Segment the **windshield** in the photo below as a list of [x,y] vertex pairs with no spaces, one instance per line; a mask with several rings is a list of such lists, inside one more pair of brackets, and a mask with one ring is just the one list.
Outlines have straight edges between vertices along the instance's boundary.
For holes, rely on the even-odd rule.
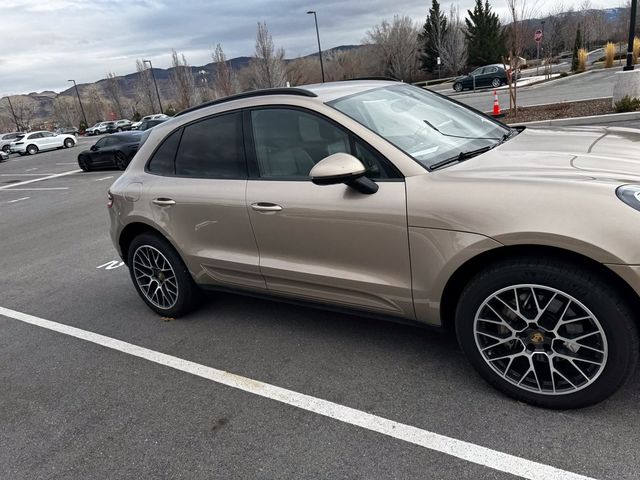
[[370,90],[338,99],[328,103],[333,107],[354,119],[393,144],[427,168],[458,155],[498,143],[510,132],[509,128],[470,109],[422,89],[404,84],[399,84]]

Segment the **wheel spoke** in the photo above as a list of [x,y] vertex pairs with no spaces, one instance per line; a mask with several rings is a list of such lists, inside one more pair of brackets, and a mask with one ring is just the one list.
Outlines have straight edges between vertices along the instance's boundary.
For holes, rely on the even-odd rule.
[[137,249],[134,253],[132,265],[133,269],[133,275],[141,291],[148,301],[154,305],[162,309],[169,309],[175,305],[177,301],[179,292],[178,280],[171,264],[162,252],[149,245],[143,245]]

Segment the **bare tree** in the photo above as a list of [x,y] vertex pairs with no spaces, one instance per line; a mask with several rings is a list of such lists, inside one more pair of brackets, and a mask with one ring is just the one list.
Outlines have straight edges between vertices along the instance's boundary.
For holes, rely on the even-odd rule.
[[117,115],[121,118],[125,117],[124,107],[125,105],[122,93],[122,90],[119,82],[119,78],[116,73],[112,72],[107,72],[107,80],[105,86],[105,91],[109,100],[113,105]]
[[77,102],[71,97],[63,95],[58,95],[53,101],[52,108],[53,106],[53,120],[60,126],[77,126],[80,124],[81,118],[78,111]]
[[[517,72],[521,66],[521,59],[523,55],[527,41],[526,34],[530,28],[529,21],[532,17],[533,11],[526,0],[507,0],[507,5],[511,22],[508,33],[507,39],[507,43],[509,55],[509,67],[511,72]],[[517,114],[517,76],[508,76],[508,83],[510,95],[510,106],[513,110],[514,114]]]
[[194,77],[191,69],[183,53],[180,57],[175,50],[172,50],[172,62],[173,70],[170,75],[170,81],[175,94],[177,98],[177,106],[179,110],[188,108],[198,103],[197,95],[195,87]]
[[98,88],[94,85],[90,85],[85,89],[86,96],[83,102],[88,122],[91,124],[104,120],[106,116],[107,107],[103,98]]
[[[321,82],[320,67],[319,61],[313,57],[303,57],[290,61],[287,67],[287,79],[292,86],[316,83]],[[324,62],[326,66],[325,71],[332,61],[327,57],[325,57]]]
[[464,22],[461,20],[458,7],[452,4],[450,8],[448,23],[448,27],[437,47],[441,60],[444,69],[454,75],[458,74],[466,67],[467,58],[466,41],[464,33]]
[[281,87],[285,86],[286,82],[286,65],[284,61],[284,50],[281,48],[276,49],[274,45],[272,37],[268,30],[266,23],[258,23],[255,46],[255,53],[250,64],[250,87],[256,89],[264,88]]
[[12,97],[13,110],[21,131],[30,131],[36,117],[36,112],[37,102],[28,96],[19,96],[17,97]]
[[214,86],[216,97],[222,97],[232,95],[238,91],[238,82],[235,73],[228,62],[221,45],[218,43],[212,55],[213,62],[215,63],[215,71]]
[[383,63],[386,73],[400,80],[411,81],[418,71],[418,58],[420,50],[418,36],[419,32],[410,16],[396,16],[390,24],[386,19],[379,25],[374,26],[367,34],[366,43],[376,46]]
[[135,85],[136,107],[137,112],[142,115],[150,114],[156,111],[154,100],[156,98],[151,71],[147,69],[143,61],[137,58],[136,63],[137,77]]

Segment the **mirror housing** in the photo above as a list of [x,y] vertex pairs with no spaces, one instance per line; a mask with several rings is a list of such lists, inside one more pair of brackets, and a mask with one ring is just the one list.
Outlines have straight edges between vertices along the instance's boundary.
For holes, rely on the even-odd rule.
[[95,145],[92,145],[90,148],[91,151],[97,151],[98,149],[99,148]]
[[375,193],[378,189],[378,185],[371,180],[365,177],[366,169],[362,162],[350,154],[344,153],[337,153],[324,158],[313,167],[310,172],[310,177],[313,183],[317,185],[331,185],[343,183],[365,194],[370,194]]

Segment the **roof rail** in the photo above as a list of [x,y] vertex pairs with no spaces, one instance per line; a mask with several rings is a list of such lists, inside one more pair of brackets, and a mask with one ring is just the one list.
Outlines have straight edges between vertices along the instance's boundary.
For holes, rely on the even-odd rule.
[[286,87],[282,88],[271,88],[255,90],[232,95],[207,102],[201,104],[181,111],[174,116],[175,117],[194,111],[207,107],[224,103],[235,100],[270,95],[293,95],[309,97],[318,97],[315,93],[305,89],[293,87]]
[[396,78],[387,76],[366,76],[364,77],[358,77],[346,79],[346,81],[357,81],[370,80],[391,81],[397,82],[401,82],[403,81]]

